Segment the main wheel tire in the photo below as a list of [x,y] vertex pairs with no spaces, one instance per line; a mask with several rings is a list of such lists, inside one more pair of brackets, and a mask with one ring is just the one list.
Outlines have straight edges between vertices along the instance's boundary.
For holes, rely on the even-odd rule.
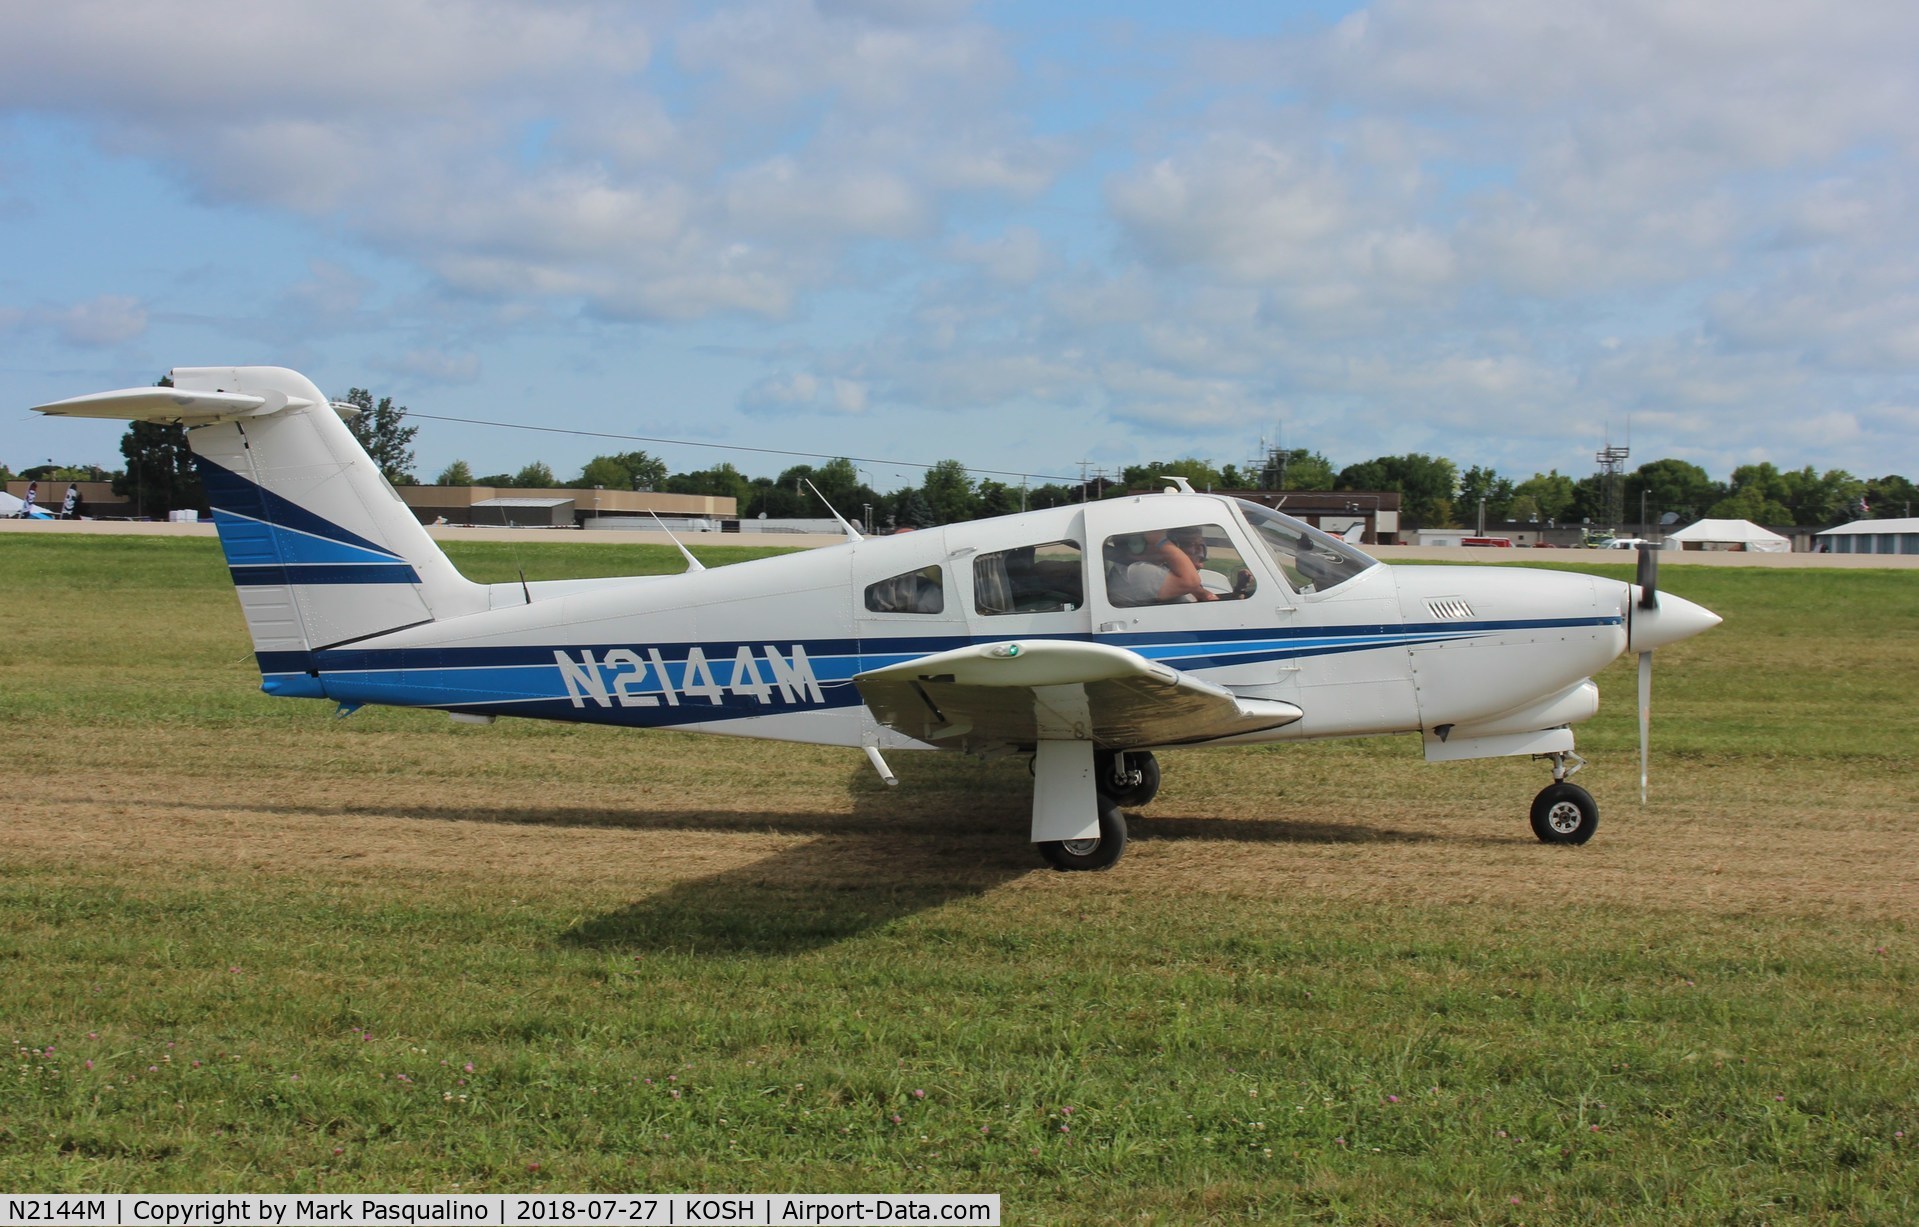
[[1127,826],[1125,816],[1110,799],[1102,795],[1100,799],[1099,834],[1096,838],[1056,841],[1042,841],[1037,845],[1042,856],[1054,869],[1062,871],[1102,871],[1110,868],[1120,860],[1127,842]]
[[1122,758],[1128,769],[1128,782],[1122,786],[1116,782],[1110,761],[1102,763],[1101,790],[1123,809],[1141,808],[1150,803],[1156,796],[1161,784],[1161,771],[1155,756],[1149,750],[1124,754]]
[[1532,804],[1530,817],[1532,828],[1538,839],[1549,844],[1581,845],[1591,839],[1596,830],[1599,818],[1598,808],[1590,793],[1579,786],[1563,781],[1550,785],[1539,793]]

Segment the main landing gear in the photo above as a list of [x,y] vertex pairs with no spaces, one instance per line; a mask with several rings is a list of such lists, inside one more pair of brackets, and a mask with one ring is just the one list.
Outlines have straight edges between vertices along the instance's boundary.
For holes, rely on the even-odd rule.
[[1584,760],[1568,751],[1545,756],[1552,760],[1554,781],[1537,795],[1531,806],[1530,818],[1532,829],[1539,840],[1551,844],[1581,845],[1590,840],[1596,830],[1600,814],[1595,800],[1587,790],[1569,782],[1568,777],[1584,765]]
[[1056,840],[1039,840],[1036,844],[1042,857],[1057,871],[1098,871],[1110,868],[1122,858],[1127,841],[1127,821],[1123,810],[1143,807],[1157,795],[1162,776],[1155,755],[1144,751],[1125,752],[1099,752],[1092,757],[1098,819],[1097,836]]
[[1125,815],[1112,799],[1102,794],[1099,799],[1099,835],[1093,838],[1043,841],[1036,845],[1042,857],[1054,868],[1061,871],[1098,871],[1109,869],[1121,859],[1127,842],[1127,825]]

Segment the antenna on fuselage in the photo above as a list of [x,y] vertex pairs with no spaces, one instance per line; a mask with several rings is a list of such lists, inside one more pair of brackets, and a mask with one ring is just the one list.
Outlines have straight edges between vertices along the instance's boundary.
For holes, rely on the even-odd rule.
[[806,478],[802,478],[806,485],[829,511],[851,541],[856,542],[863,540],[863,535],[838,512],[810,480]]
[[704,566],[673,533],[664,523],[656,511],[649,511],[661,529],[679,550],[688,563],[688,572],[696,572],[706,570]]

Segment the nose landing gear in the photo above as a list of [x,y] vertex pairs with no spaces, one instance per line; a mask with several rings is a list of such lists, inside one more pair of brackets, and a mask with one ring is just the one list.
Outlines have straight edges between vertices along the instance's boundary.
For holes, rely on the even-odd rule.
[[1122,808],[1131,809],[1143,807],[1154,799],[1161,784],[1161,772],[1155,756],[1149,751],[1103,753],[1096,761],[1102,777],[1100,789]]
[[1552,760],[1554,781],[1536,796],[1531,806],[1530,819],[1532,828],[1538,840],[1551,844],[1581,845],[1590,840],[1598,827],[1599,813],[1595,800],[1587,790],[1569,782],[1568,777],[1585,765],[1585,760],[1569,751],[1545,756]]

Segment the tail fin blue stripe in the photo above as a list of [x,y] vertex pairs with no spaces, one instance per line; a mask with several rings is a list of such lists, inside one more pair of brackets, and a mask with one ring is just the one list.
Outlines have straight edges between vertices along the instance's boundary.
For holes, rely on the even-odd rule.
[[358,549],[385,560],[397,560],[399,555],[354,533],[196,453],[194,459],[218,525],[221,512],[286,531],[275,535],[281,545],[297,540],[290,534],[299,534]]
[[401,563],[381,564],[229,565],[230,573],[237,587],[337,584],[416,584],[422,581],[412,565]]
[[287,529],[216,508],[213,516],[230,566],[321,564],[390,564],[401,560],[391,551],[369,551],[338,540]]
[[197,454],[197,464],[214,512],[214,519],[235,585],[242,587],[281,587],[308,585],[419,584],[420,576],[412,565],[399,556]]

